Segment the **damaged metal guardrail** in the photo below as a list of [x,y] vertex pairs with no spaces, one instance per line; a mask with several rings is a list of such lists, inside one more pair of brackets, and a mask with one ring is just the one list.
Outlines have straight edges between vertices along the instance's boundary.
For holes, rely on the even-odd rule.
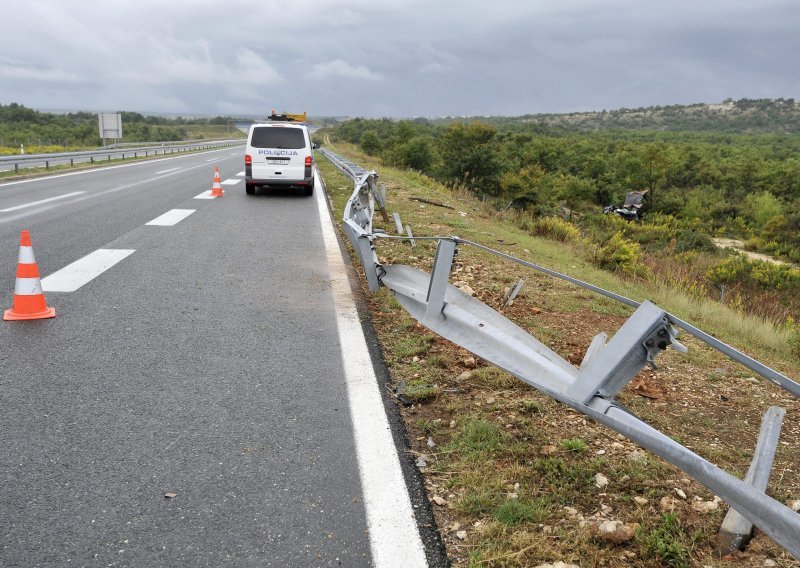
[[[669,347],[681,352],[688,350],[677,339],[679,328],[716,349],[799,398],[800,384],[750,357],[647,301],[641,303],[568,276],[459,237],[414,237],[418,240],[437,240],[438,244],[431,274],[403,265],[382,265],[378,260],[375,244],[378,239],[409,239],[402,235],[402,225],[396,217],[397,236],[373,230],[372,217],[377,205],[387,223],[389,218],[385,210],[385,190],[377,191],[377,172],[365,170],[328,150],[320,149],[321,153],[354,181],[354,190],[345,207],[344,229],[363,266],[370,291],[376,291],[383,285],[391,290],[400,304],[416,319],[434,332],[505,370],[545,394],[609,427],[681,469],[728,503],[732,507],[720,533],[721,546],[730,548],[748,542],[753,523],[794,556],[800,560],[800,515],[764,493],[778,441],[783,409],[772,407],[766,413],[751,467],[744,481],[719,468],[630,413],[614,398],[644,366],[654,366],[656,357]],[[527,267],[567,281],[635,308],[634,312],[609,341],[603,332],[593,339],[578,369],[514,323],[481,302],[448,283],[453,262],[458,246],[471,246]]]

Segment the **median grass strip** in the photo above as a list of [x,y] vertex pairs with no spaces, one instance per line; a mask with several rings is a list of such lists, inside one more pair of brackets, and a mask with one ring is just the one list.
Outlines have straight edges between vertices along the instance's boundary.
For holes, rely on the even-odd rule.
[[[747,551],[723,562],[712,557],[713,538],[728,507],[683,473],[616,434],[530,388],[522,382],[434,334],[411,318],[385,288],[375,294],[364,292],[395,389],[400,393],[411,455],[418,462],[449,557],[455,566],[532,566],[559,561],[584,566],[752,566],[773,560],[781,566],[800,566],[768,538],[758,532]],[[386,185],[389,214],[397,211],[417,236],[456,234],[639,300],[647,298],[792,376],[795,368],[786,334],[754,318],[746,318],[720,305],[691,298],[664,283],[635,278],[622,279],[593,265],[579,243],[541,238],[520,227],[513,216],[494,211],[465,192],[451,190],[418,173],[384,166],[342,142],[336,150],[361,165],[376,169]],[[763,412],[774,403],[788,408],[768,493],[786,503],[800,499],[800,468],[797,464],[800,406],[792,397],[691,338],[681,337],[691,350],[685,356],[670,350],[659,357],[659,368],[643,370],[619,397],[634,413],[722,468],[742,477],[750,462]],[[477,250],[461,246],[449,281],[499,311],[577,366],[596,332],[614,333],[632,312],[625,306]],[[418,241],[413,248],[408,242],[378,240],[380,261],[430,270],[436,242]],[[322,158],[317,162],[330,194],[337,222],[353,184]],[[504,308],[506,293],[522,277],[526,283],[512,304]],[[376,216],[375,226],[393,235],[394,222],[386,225]],[[453,207],[449,209],[429,204],[419,198]]]

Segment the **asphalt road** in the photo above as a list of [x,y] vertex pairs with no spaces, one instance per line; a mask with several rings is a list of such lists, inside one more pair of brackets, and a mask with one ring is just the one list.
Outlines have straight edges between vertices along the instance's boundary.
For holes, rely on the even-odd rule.
[[[372,522],[368,522],[353,427],[330,268],[317,201],[289,191],[247,197],[237,175],[243,168],[242,149],[206,153],[0,186],[0,308],[12,306],[20,229],[29,229],[41,276],[46,277],[99,249],[135,251],[72,292],[46,291],[47,302],[57,310],[55,319],[0,324],[0,566],[367,566],[376,564]],[[221,199],[193,199],[210,188],[214,165],[219,165],[227,196]],[[173,226],[145,224],[174,209],[195,210]],[[378,565],[423,565],[410,559]],[[400,500],[409,498],[405,486],[395,488]]]
[[[179,147],[163,146],[150,147],[146,150],[139,150],[132,147],[115,149],[97,150],[79,156],[71,155],[57,157],[53,154],[35,155],[30,155],[10,156],[2,156],[0,163],[0,172],[14,171],[16,166],[20,171],[32,168],[44,168],[62,165],[74,165],[89,164],[97,162],[101,163],[112,159],[117,161],[132,158],[163,155],[173,155],[182,150],[194,150],[210,143],[201,143],[181,145]],[[243,145],[244,140],[238,142]]]

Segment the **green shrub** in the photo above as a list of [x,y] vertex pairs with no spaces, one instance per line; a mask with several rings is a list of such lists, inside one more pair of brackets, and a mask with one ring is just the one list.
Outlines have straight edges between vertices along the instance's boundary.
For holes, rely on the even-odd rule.
[[595,263],[602,268],[629,275],[645,275],[647,271],[646,267],[641,263],[641,248],[639,244],[631,242],[625,239],[620,231],[613,235],[606,243],[596,251],[594,259]]
[[715,252],[718,249],[711,239],[707,234],[691,229],[680,229],[675,235],[675,252],[680,253],[691,251]]
[[390,162],[396,165],[404,166],[416,170],[426,172],[430,171],[434,161],[433,145],[428,138],[418,136],[409,140],[394,147],[389,156]]
[[360,144],[361,149],[366,153],[372,155],[378,155],[381,150],[381,143],[376,131],[372,130],[367,130],[361,135]]
[[580,230],[573,224],[558,217],[543,217],[535,221],[529,230],[533,234],[561,242],[567,242],[576,243],[580,241],[581,237]]
[[706,278],[716,284],[742,284],[746,286],[754,286],[769,290],[791,290],[800,288],[800,269],[787,264],[779,264],[757,260],[751,260],[741,254],[733,254],[723,259],[709,269],[706,274]]

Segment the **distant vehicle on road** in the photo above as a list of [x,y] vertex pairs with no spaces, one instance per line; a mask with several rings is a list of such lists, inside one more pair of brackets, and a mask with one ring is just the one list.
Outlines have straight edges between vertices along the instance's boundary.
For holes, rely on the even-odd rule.
[[314,188],[312,144],[308,131],[305,114],[299,115],[284,114],[279,116],[273,112],[268,122],[253,124],[249,130],[245,155],[245,190],[248,195],[254,195],[257,187],[302,187],[307,196],[312,195]]

